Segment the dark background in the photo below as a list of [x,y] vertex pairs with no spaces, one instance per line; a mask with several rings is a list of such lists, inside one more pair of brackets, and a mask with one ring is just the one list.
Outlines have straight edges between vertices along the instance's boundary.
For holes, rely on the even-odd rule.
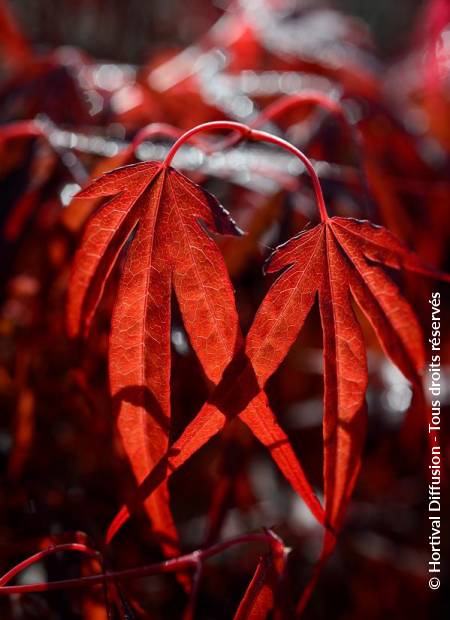
[[[171,45],[189,45],[210,26],[221,13],[225,3],[200,0],[85,0],[13,0],[11,4],[26,32],[35,43],[53,47],[61,45],[76,45],[97,57],[115,59],[124,62],[140,62],[147,54]],[[424,4],[423,0],[335,0],[334,7],[364,19],[370,27],[381,55],[386,57],[400,52],[408,39],[418,11]],[[322,6],[320,0],[312,2],[301,2],[297,5]]]

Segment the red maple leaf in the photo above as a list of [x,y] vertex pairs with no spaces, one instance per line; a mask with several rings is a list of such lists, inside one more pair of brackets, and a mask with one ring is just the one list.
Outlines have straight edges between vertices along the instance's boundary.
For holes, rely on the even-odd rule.
[[[81,245],[75,258],[69,290],[68,309],[68,326],[71,337],[87,332],[104,289],[105,283],[122,249],[131,237],[113,313],[109,357],[111,390],[117,414],[119,432],[138,483],[142,482],[167,449],[170,418],[170,305],[172,286],[175,291],[187,333],[209,380],[216,386],[242,341],[232,288],[220,250],[204,229],[219,233],[236,233],[235,225],[214,197],[170,167],[152,162],[124,167],[104,175],[78,194],[79,199],[114,195],[88,222]],[[295,490],[303,497],[319,520],[323,522],[323,512],[307,480],[284,431],[279,427],[263,393],[258,388],[257,401],[243,412],[242,419],[269,449],[274,459]],[[145,505],[162,540],[175,540],[175,529],[170,515],[167,487],[165,483]],[[168,552],[173,546],[165,544]]]
[[[422,334],[413,310],[383,268],[387,267],[450,280],[448,276],[423,265],[419,257],[409,250],[390,232],[369,222],[346,218],[325,218],[321,224],[303,232],[275,250],[268,262],[267,272],[282,271],[263,301],[247,336],[244,349],[235,357],[209,400],[141,487],[138,499],[146,497],[164,481],[230,419],[239,414],[243,420],[249,411],[254,411],[254,418],[264,419],[264,410],[258,408],[258,389],[263,390],[266,382],[282,361],[299,333],[317,296],[324,336],[324,415],[323,424],[324,444],[324,488],[326,523],[331,534],[326,537],[327,554],[331,551],[334,534],[339,528],[358,473],[366,426],[365,395],[368,380],[364,340],[352,303],[356,303],[372,325],[385,352],[411,382],[417,386],[425,358]],[[111,524],[107,539],[111,539],[128,517],[128,509],[123,507]]]

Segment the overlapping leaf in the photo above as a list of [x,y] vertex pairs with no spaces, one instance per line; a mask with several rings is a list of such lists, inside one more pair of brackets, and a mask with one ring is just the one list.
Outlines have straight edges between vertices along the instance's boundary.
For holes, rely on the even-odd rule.
[[[170,305],[172,286],[175,291],[187,332],[209,380],[216,385],[242,342],[232,289],[220,251],[205,229],[220,233],[236,233],[233,222],[213,197],[173,169],[152,162],[123,167],[101,177],[77,195],[82,198],[113,196],[88,222],[83,240],[75,260],[69,291],[68,316],[69,334],[76,336],[88,330],[108,277],[122,249],[132,236],[113,312],[109,358],[111,390],[118,417],[118,428],[137,480],[140,484],[167,450],[170,415]],[[264,395],[257,386],[255,403],[244,411],[242,419],[269,449],[274,459],[295,490],[303,496],[319,520],[323,520],[323,512],[308,483],[286,435],[278,425]],[[167,484],[163,485],[146,503],[146,507],[163,541],[173,539],[175,532],[168,506]],[[213,433],[218,432],[223,414],[216,409],[210,420]],[[201,433],[192,443],[204,443]]]
[[[122,248],[132,236],[121,278],[112,320],[110,348],[110,378],[113,401],[117,411],[118,428],[137,480],[141,481],[167,448],[170,417],[170,309],[171,287],[175,288],[187,330],[209,378],[216,382],[232,355],[237,337],[237,321],[235,317],[233,294],[219,250],[203,229],[200,220],[214,232],[234,232],[233,223],[215,200],[177,172],[154,162],[125,167],[104,175],[79,194],[83,198],[113,196],[88,223],[82,243],[76,257],[69,291],[68,318],[69,332],[73,337],[87,330],[102,294],[105,282]],[[166,488],[162,488],[154,499],[150,500],[147,507],[157,531],[169,547],[174,535]]]
[[[229,419],[239,413],[244,420],[251,410],[263,421],[265,412],[257,407],[258,387],[262,390],[267,380],[280,364],[300,331],[317,297],[319,305],[324,337],[324,486],[326,521],[331,533],[339,528],[358,472],[365,431],[365,395],[367,383],[366,355],[362,332],[353,308],[355,301],[372,325],[386,353],[410,381],[416,384],[425,359],[422,334],[414,312],[383,268],[405,269],[428,276],[449,278],[426,266],[393,235],[385,229],[364,221],[336,217],[302,233],[277,249],[268,262],[267,272],[282,272],[265,297],[247,337],[244,351],[237,355],[210,399],[141,488],[140,497],[146,497]],[[127,518],[127,509],[123,507],[109,529],[109,539]],[[332,549],[332,534],[326,537],[327,553]]]
[[428,268],[391,233],[368,222],[342,218],[332,218],[325,223],[306,231],[279,248],[270,259],[267,269],[271,273],[285,269],[272,287],[258,312],[248,338],[247,353],[258,376],[268,378],[278,366],[301,329],[317,294],[323,331],[324,361],[324,485],[327,522],[334,529],[338,529],[357,474],[365,429],[365,394],[367,383],[367,371],[363,336],[352,306],[354,300],[372,325],[386,353],[410,381],[415,383],[425,361],[422,334],[413,310],[381,266],[409,270],[432,276],[439,274]]

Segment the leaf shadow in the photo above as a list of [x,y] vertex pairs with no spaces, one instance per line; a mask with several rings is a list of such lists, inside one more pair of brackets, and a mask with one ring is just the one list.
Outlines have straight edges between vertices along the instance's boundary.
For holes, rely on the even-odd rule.
[[119,390],[112,398],[113,415],[117,418],[123,403],[127,403],[144,410],[161,428],[168,437],[170,426],[170,419],[164,412],[159,402],[153,393],[148,387],[140,385],[134,386],[127,386]]
[[[211,395],[207,402],[215,406],[225,417],[229,421],[237,417],[257,395],[263,391],[259,384],[253,367],[243,347],[241,347],[225,370],[221,380]],[[171,476],[179,468],[171,461],[180,454],[180,449],[173,445],[168,448],[165,454],[140,484],[135,494],[126,504],[130,514],[136,510],[156,488]],[[154,398],[148,389],[141,386],[130,386],[120,391],[116,396],[117,401],[120,402],[125,399],[135,402],[142,402],[142,398],[150,399],[145,403],[153,403]],[[282,442],[275,442],[273,448],[277,447]],[[270,450],[273,446],[267,446]]]

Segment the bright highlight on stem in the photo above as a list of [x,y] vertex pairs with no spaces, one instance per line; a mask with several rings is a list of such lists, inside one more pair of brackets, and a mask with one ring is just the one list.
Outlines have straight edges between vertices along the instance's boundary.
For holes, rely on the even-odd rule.
[[166,157],[163,165],[167,167],[171,165],[173,159],[180,148],[191,138],[197,134],[209,131],[226,129],[224,130],[236,131],[241,134],[243,138],[259,142],[264,142],[273,144],[280,147],[296,156],[304,165],[311,179],[320,216],[322,222],[326,222],[329,218],[325,204],[321,186],[318,176],[309,158],[299,149],[287,141],[270,133],[254,129],[242,123],[231,121],[214,121],[199,125],[189,130],[179,137],[170,149]]

